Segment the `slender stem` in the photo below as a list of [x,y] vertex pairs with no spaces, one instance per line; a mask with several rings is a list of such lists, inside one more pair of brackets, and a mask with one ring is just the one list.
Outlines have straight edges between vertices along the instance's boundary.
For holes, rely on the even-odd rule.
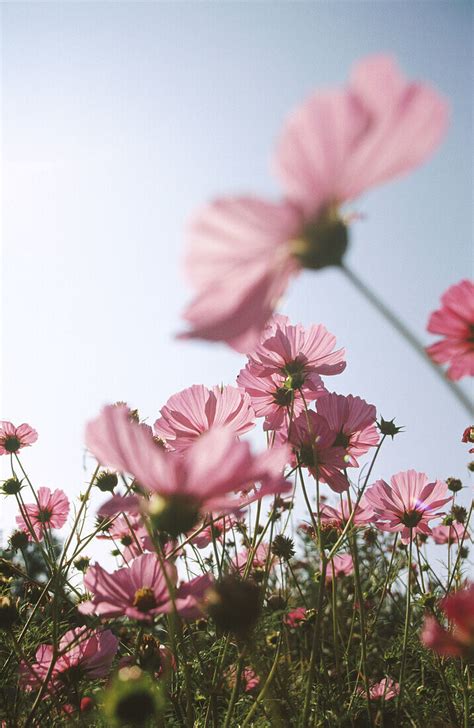
[[301,724],[301,728],[307,728],[309,724],[309,718],[311,707],[311,700],[313,687],[313,683],[316,664],[316,659],[319,654],[319,645],[320,641],[322,616],[324,597],[327,565],[327,561],[324,557],[322,564],[319,588],[318,601],[315,624],[312,643],[305,698],[304,703]]
[[263,687],[256,699],[253,705],[242,724],[242,728],[251,725],[250,721],[253,717],[259,705],[265,698],[272,682],[278,667],[278,663],[282,641],[282,633],[280,633],[279,641],[277,647],[273,663],[267,678]]
[[407,650],[411,611],[411,580],[412,558],[413,534],[413,529],[410,528],[408,559],[408,571],[407,582],[406,603],[405,622],[402,655],[400,670],[399,687],[395,725],[399,726],[400,711],[402,703],[403,693]]
[[240,690],[241,678],[245,656],[245,648],[243,648],[239,657],[238,663],[236,669],[235,677],[235,681],[232,692],[230,701],[228,707],[227,713],[224,721],[223,728],[228,728],[231,724],[231,720]]
[[343,263],[340,263],[340,269],[346,277],[357,289],[377,310],[409,344],[430,367],[449,389],[453,395],[470,415],[473,410],[472,404],[469,398],[456,383],[448,379],[443,369],[433,362],[426,352],[425,348],[415,335],[399,318],[354,272]]

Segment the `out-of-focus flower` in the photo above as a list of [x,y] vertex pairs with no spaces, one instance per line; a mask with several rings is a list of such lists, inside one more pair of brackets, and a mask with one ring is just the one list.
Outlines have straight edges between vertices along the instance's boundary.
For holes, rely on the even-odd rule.
[[[223,540],[226,534],[233,526],[239,522],[237,518],[231,514],[229,514],[210,523],[190,541],[195,546],[200,549],[207,547],[213,541],[213,535],[216,540],[221,541]],[[192,531],[196,531],[197,526],[192,529]]]
[[[88,425],[86,431],[86,445],[100,462],[120,471],[132,474],[146,496],[151,496],[151,500],[134,496],[126,498],[115,497],[101,509],[101,514],[110,515],[126,510],[137,510],[140,506],[149,512],[156,527],[174,536],[188,531],[197,522],[200,513],[213,512],[237,511],[252,501],[268,495],[287,491],[291,487],[282,476],[283,468],[289,458],[288,447],[274,448],[256,456],[252,455],[249,444],[236,439],[232,431],[215,427],[200,437],[178,458],[166,453],[156,446],[152,436],[131,420],[121,408],[105,407],[100,416]],[[245,499],[235,493],[247,490]],[[253,488],[256,482],[260,482],[260,488]]]
[[[98,631],[93,631],[83,628],[75,628],[66,632],[59,642],[58,651],[58,656],[54,663],[49,679],[48,690],[53,692],[63,685],[69,685],[83,678],[91,679],[105,677],[110,671],[111,665],[118,648],[119,641],[110,630]],[[27,689],[38,689],[47,677],[53,658],[53,645],[41,644],[36,653],[36,662],[29,664],[22,660],[20,666],[20,684]]]
[[[260,683],[260,678],[250,666],[246,666],[242,671],[240,677],[241,683],[245,692],[250,693],[257,688]],[[234,665],[227,670],[225,674],[228,684],[231,688],[235,685],[236,677],[236,666]]]
[[285,422],[288,427],[290,411],[294,417],[304,410],[304,401],[308,402],[327,394],[320,374],[333,375],[342,372],[346,366],[344,349],[334,351],[337,339],[321,325],[316,325],[306,329],[299,324],[291,325],[287,317],[276,315],[270,321],[263,333],[259,345],[248,357],[248,362],[237,378],[237,383],[250,395],[257,416],[265,416],[264,429],[279,429]]
[[[391,677],[381,679],[378,683],[373,683],[369,688],[369,698],[373,701],[382,700],[386,701],[394,698],[399,694],[400,690],[399,683],[395,682]],[[367,694],[363,688],[359,688],[358,692],[363,695]]]
[[214,584],[206,593],[205,600],[207,612],[219,628],[226,632],[230,632],[241,637],[247,636],[253,628],[259,618],[261,611],[260,589],[255,582],[248,580],[242,580],[232,575],[227,575]]
[[10,422],[6,421],[0,421],[0,455],[10,454],[18,452],[21,448],[29,446],[37,441],[38,434],[32,427],[25,423],[22,424],[17,427]]
[[348,457],[343,447],[339,446],[333,446],[334,434],[329,428],[324,419],[313,411],[302,412],[292,423],[289,432],[289,441],[293,446],[298,461],[303,467],[307,467],[314,477],[327,484],[336,492],[342,492],[347,490],[349,486],[348,481],[342,470],[348,466]]
[[441,297],[442,307],[431,314],[427,328],[429,332],[443,335],[443,339],[425,349],[433,361],[439,364],[449,364],[447,375],[451,380],[458,380],[465,376],[474,376],[474,283],[469,280],[464,280],[459,283],[450,287]]
[[472,656],[474,651],[474,583],[469,586],[455,593],[450,594],[441,601],[439,605],[450,624],[447,630],[432,616],[426,616],[421,638],[425,646],[444,656]]
[[115,518],[106,532],[97,536],[98,539],[112,540],[124,547],[123,555],[126,563],[147,550],[153,550],[153,545],[142,519],[139,515],[129,514],[128,516],[120,515]]
[[293,628],[300,627],[306,619],[307,612],[306,608],[302,607],[297,607],[286,614],[284,618],[284,622],[288,627]]
[[57,489],[53,492],[48,487],[39,487],[36,494],[37,502],[30,504],[25,504],[22,508],[22,515],[16,516],[16,522],[19,528],[28,534],[29,540],[33,540],[30,528],[32,528],[38,540],[42,540],[46,530],[53,528],[60,529],[66,521],[68,516],[70,505],[67,497],[63,490]]
[[[261,543],[256,549],[251,564],[251,570],[265,568],[267,562],[269,551],[269,546],[265,543]],[[230,565],[232,569],[240,573],[245,572],[252,550],[245,548],[236,555],[232,560]],[[270,557],[270,565],[272,562],[274,558]]]
[[343,554],[335,555],[331,560],[328,565],[326,573],[326,581],[330,582],[335,578],[342,576],[350,576],[354,571],[354,566],[351,554]]
[[355,64],[348,87],[314,94],[292,113],[285,124],[276,152],[276,165],[287,198],[278,205],[253,197],[239,197],[216,200],[197,214],[191,226],[186,268],[197,295],[183,314],[191,329],[183,336],[225,341],[241,352],[251,351],[292,277],[304,267],[315,269],[340,264],[348,243],[347,226],[339,207],[372,187],[411,170],[427,159],[442,138],[447,122],[447,104],[429,85],[406,81],[391,57],[381,55],[367,58]]
[[[78,608],[82,614],[99,616],[107,618],[125,616],[140,621],[151,622],[156,615],[172,611],[172,603],[167,584],[167,579],[175,587],[177,580],[177,572],[174,565],[164,562],[167,578],[155,553],[139,555],[130,565],[119,569],[111,574],[106,571],[98,564],[89,567],[84,577],[84,584],[91,596],[91,600],[80,604]],[[205,575],[183,585],[176,591],[175,600],[176,609],[185,619],[193,618],[202,614],[199,605],[205,591],[211,584],[210,576]]]
[[[343,500],[341,505],[333,506],[326,504],[321,504],[320,509],[320,517],[322,525],[331,526],[341,531],[348,521],[352,512],[347,500]],[[356,507],[352,522],[353,526],[361,525],[365,525],[371,522],[373,517],[373,512],[368,506],[363,497],[360,502]],[[318,514],[314,514],[316,518]]]
[[237,436],[242,435],[254,427],[255,416],[249,396],[237,388],[230,386],[207,388],[202,385],[194,385],[170,397],[165,406],[160,410],[161,416],[154,424],[154,431],[157,436],[165,440],[172,449],[182,452],[201,435],[215,426],[227,428]]
[[432,536],[435,543],[441,545],[445,544],[454,545],[459,544],[464,538],[469,538],[469,534],[464,525],[460,523],[455,522],[451,525],[441,525],[432,528]]
[[376,427],[376,408],[359,397],[350,395],[347,396],[331,393],[317,400],[317,413],[323,417],[334,436],[333,446],[343,447],[348,455],[348,463],[353,467],[357,467],[357,457],[364,454],[372,447],[376,446],[379,440],[379,436]]
[[408,543],[411,535],[422,534],[431,535],[431,529],[428,524],[431,520],[444,514],[440,509],[453,498],[448,495],[448,489],[446,483],[438,480],[430,483],[426,474],[408,470],[392,476],[390,485],[383,480],[379,480],[366,491],[365,498],[374,511],[373,521],[379,529],[392,532],[400,532],[403,543]]
[[107,688],[103,696],[102,707],[107,726],[116,728],[137,725],[137,719],[140,725],[157,725],[165,709],[166,704],[161,684],[150,674],[133,665],[134,666],[121,668],[114,680]]

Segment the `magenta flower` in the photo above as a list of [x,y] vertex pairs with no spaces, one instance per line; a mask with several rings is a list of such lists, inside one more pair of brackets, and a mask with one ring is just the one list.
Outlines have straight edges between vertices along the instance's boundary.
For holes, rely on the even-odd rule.
[[463,539],[470,537],[466,527],[462,524],[455,522],[451,525],[441,525],[432,528],[432,537],[436,544],[441,545],[447,544],[452,545],[459,545]]
[[273,317],[264,331],[258,347],[248,356],[248,362],[237,378],[238,383],[250,396],[257,415],[265,417],[264,429],[276,430],[289,423],[289,412],[295,417],[303,411],[304,401],[309,402],[325,395],[326,391],[320,375],[331,375],[341,373],[345,369],[344,349],[334,351],[336,339],[323,325],[312,326],[307,330],[299,324],[291,326],[287,317],[278,315]]
[[468,657],[474,655],[474,583],[469,586],[455,593],[450,594],[441,601],[439,606],[450,623],[448,631],[442,627],[435,617],[429,616],[425,617],[425,621],[421,637],[423,644],[443,656],[461,656]]
[[429,521],[442,515],[441,508],[453,498],[447,495],[448,491],[447,484],[439,480],[430,483],[426,474],[408,470],[392,476],[390,485],[381,479],[365,491],[365,498],[374,511],[374,523],[381,530],[393,532],[400,532],[403,542],[408,543],[411,537],[418,533],[430,535],[432,529],[428,526]]
[[[369,698],[373,701],[382,700],[386,701],[394,698],[400,693],[400,688],[399,683],[395,682],[391,677],[381,679],[378,683],[373,683],[369,688]],[[360,688],[358,692],[364,695],[366,694],[364,689]]]
[[[207,526],[191,540],[191,543],[198,548],[202,549],[208,546],[213,540],[213,536],[218,541],[223,541],[227,531],[231,530],[234,525],[240,520],[231,514],[215,520]],[[192,529],[192,533],[197,530],[198,526],[196,526]],[[188,536],[192,534],[187,534]]]
[[18,452],[21,448],[29,446],[37,440],[38,436],[37,432],[31,427],[28,424],[24,423],[16,427],[10,422],[6,421],[0,421],[0,455],[10,454]]
[[[269,550],[269,545],[261,542],[255,551],[250,569],[262,569],[266,567]],[[231,562],[231,568],[241,573],[244,573],[246,568],[250,553],[249,549],[245,548],[237,554]],[[270,555],[270,566],[274,559]]]
[[63,526],[67,519],[70,507],[68,499],[63,490],[57,489],[53,493],[48,487],[40,487],[36,492],[37,502],[30,504],[26,504],[21,509],[22,515],[16,516],[16,522],[19,528],[27,533],[31,541],[33,539],[30,528],[32,528],[36,536],[37,540],[42,540],[46,530],[53,528],[59,529]]
[[[82,678],[93,679],[104,677],[109,673],[113,659],[117,651],[119,642],[110,630],[98,631],[91,631],[86,628],[76,628],[68,631],[64,634],[59,643],[59,655],[55,661],[49,680],[48,687],[49,692],[55,692],[63,685],[68,685]],[[46,678],[53,659],[53,645],[41,644],[36,653],[36,661],[30,665],[23,660],[20,665],[20,683],[23,688],[29,690],[39,689]]]
[[174,450],[183,451],[202,434],[214,426],[228,428],[238,437],[253,428],[255,415],[249,396],[237,388],[229,386],[207,388],[202,385],[194,385],[172,396],[161,410],[161,417],[154,423],[154,431],[157,436],[165,440]]
[[303,467],[307,467],[314,477],[327,484],[336,492],[342,492],[347,490],[349,486],[348,480],[342,471],[348,464],[345,449],[339,446],[333,446],[334,436],[323,418],[311,410],[300,414],[291,424],[289,435],[289,441],[293,446],[298,461]]
[[[81,613],[88,615],[95,615],[108,618],[125,616],[140,621],[150,622],[159,614],[168,613],[173,609],[165,574],[156,554],[148,553],[137,557],[130,566],[123,567],[110,574],[98,564],[89,567],[84,577],[84,585],[92,597],[90,601],[81,603],[78,608]],[[184,618],[194,618],[201,614],[198,604],[203,599],[204,593],[211,583],[208,575],[195,579],[177,590],[175,598],[176,609]],[[175,587],[177,580],[177,572],[174,565],[165,562],[164,566],[168,580]]]
[[425,161],[441,140],[447,124],[447,104],[429,85],[405,80],[391,57],[381,55],[367,58],[355,64],[348,87],[314,94],[292,113],[285,124],[276,152],[276,167],[284,187],[285,200],[278,205],[253,197],[219,199],[202,210],[193,221],[190,231],[190,245],[186,263],[188,274],[197,295],[183,314],[191,329],[183,336],[227,342],[239,351],[248,352],[256,345],[260,334],[293,276],[304,267],[316,269],[340,263],[347,246],[347,228],[339,207],[375,186],[409,171]]
[[375,425],[376,419],[376,408],[359,397],[350,395],[347,396],[331,393],[318,399],[317,408],[318,414],[323,417],[334,436],[333,445],[345,448],[348,458],[348,464],[354,467],[358,465],[356,458],[364,454],[371,448],[378,444],[379,436]]
[[300,627],[306,619],[307,613],[306,608],[302,607],[297,607],[286,614],[284,618],[284,622],[288,627],[293,628]]
[[441,297],[442,307],[431,314],[427,327],[429,332],[442,335],[444,338],[425,349],[436,364],[450,364],[446,375],[453,380],[458,380],[465,376],[474,376],[474,283],[469,280],[464,280],[459,283],[450,287]]
[[[252,455],[249,444],[236,439],[233,431],[216,427],[201,436],[178,458],[166,453],[156,445],[152,435],[130,420],[122,409],[108,405],[97,419],[89,423],[86,429],[86,443],[89,449],[102,464],[133,476],[141,487],[144,497],[114,498],[100,512],[109,515],[125,510],[136,509],[141,505],[146,511],[149,505],[156,517],[167,514],[171,518],[178,518],[184,527],[179,533],[187,532],[197,522],[199,513],[237,511],[242,508],[242,498],[236,493],[250,490],[256,481],[262,484],[244,499],[247,504],[268,495],[284,492],[291,487],[283,478],[282,471],[290,455],[286,447],[274,448],[256,456]],[[153,494],[152,502],[146,500]]]
[[[256,689],[260,683],[260,678],[251,667],[248,666],[243,669],[240,677],[244,691],[245,692],[249,693]],[[236,668],[234,664],[225,673],[229,687],[233,687],[235,685],[236,677]]]
[[335,578],[351,575],[354,571],[354,566],[351,554],[347,553],[343,554],[337,555],[333,557],[328,565],[326,575],[326,582],[330,582]]
[[97,536],[98,539],[111,540],[124,547],[123,556],[125,561],[128,562],[146,550],[153,551],[153,545],[145,526],[141,517],[130,513],[128,516],[118,515],[113,521],[107,531]]
[[[465,443],[474,443],[474,426],[470,425],[472,426],[466,428],[463,433],[462,442]],[[474,453],[474,448],[470,448],[469,453]]]

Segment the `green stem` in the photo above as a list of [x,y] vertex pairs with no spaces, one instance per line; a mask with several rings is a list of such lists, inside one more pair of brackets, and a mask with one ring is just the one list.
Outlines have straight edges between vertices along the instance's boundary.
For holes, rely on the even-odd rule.
[[397,703],[396,718],[395,723],[397,727],[399,724],[400,712],[402,703],[404,687],[405,671],[410,621],[411,611],[411,578],[412,556],[413,534],[413,529],[410,528],[408,559],[408,572],[407,581],[406,604],[405,621],[403,643],[399,682],[399,693]]
[[415,335],[386,304],[382,302],[378,296],[349,268],[342,262],[339,267],[346,277],[366,299],[393,327],[412,348],[425,362],[445,385],[460,404],[464,407],[468,414],[471,414],[473,410],[471,402],[469,398],[456,383],[449,379],[442,368],[435,364],[426,352],[425,348]]

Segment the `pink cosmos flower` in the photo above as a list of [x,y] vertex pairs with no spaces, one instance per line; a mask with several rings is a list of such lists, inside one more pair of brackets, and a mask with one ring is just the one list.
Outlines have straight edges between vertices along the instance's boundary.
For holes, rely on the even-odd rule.
[[326,582],[330,582],[335,578],[342,576],[350,576],[354,571],[353,560],[351,554],[345,553],[333,557],[328,565],[326,576]]
[[[251,568],[254,569],[264,569],[266,566],[269,550],[269,545],[265,543],[261,543],[257,548],[254,555]],[[243,573],[246,569],[249,556],[249,549],[245,548],[237,554],[231,562],[231,568],[241,573]],[[272,562],[274,558],[270,557],[270,565]]]
[[238,383],[250,396],[257,415],[265,417],[264,429],[279,429],[285,421],[288,426],[289,411],[296,417],[303,410],[304,404],[324,395],[326,391],[320,375],[333,375],[342,372],[346,366],[344,349],[333,351],[337,340],[323,325],[312,326],[306,330],[301,324],[290,325],[288,317],[275,315],[264,330],[259,345],[248,357],[248,362],[237,378]]
[[[110,630],[94,631],[82,627],[69,630],[63,636],[59,642],[59,655],[55,662],[49,679],[48,690],[53,693],[63,685],[67,685],[81,678],[94,679],[104,677],[110,672],[113,659],[117,651],[119,642]],[[20,683],[23,688],[29,690],[39,689],[46,678],[53,659],[53,645],[41,644],[36,653],[36,662],[30,665],[23,660],[20,665]]]
[[[130,566],[126,566],[115,571],[111,575],[98,564],[89,567],[84,577],[84,585],[92,596],[91,600],[80,604],[78,608],[81,613],[88,615],[92,614],[106,618],[125,616],[140,621],[151,622],[155,616],[172,611],[172,604],[164,571],[156,554],[149,553],[136,557]],[[203,575],[180,587],[176,592],[175,601],[177,612],[185,619],[195,618],[201,614],[199,605],[211,583],[209,575]],[[164,565],[169,582],[175,586],[177,581],[177,572],[174,565],[166,561]]]
[[426,348],[426,351],[436,364],[450,363],[446,375],[453,380],[458,380],[465,376],[474,376],[474,283],[469,280],[462,280],[461,282],[450,287],[441,297],[442,307],[431,314],[427,328],[429,332],[443,335],[443,339]]
[[[213,534],[215,539],[221,542],[224,540],[226,533],[232,529],[234,525],[238,523],[240,519],[236,517],[232,514],[228,514],[221,518],[216,519],[208,525],[190,541],[197,548],[202,549],[208,546],[213,541]],[[195,526],[192,530],[193,532],[199,527]],[[191,534],[187,534],[188,537]]]
[[161,410],[161,417],[154,423],[154,431],[157,436],[164,439],[173,449],[182,452],[203,433],[215,426],[228,428],[238,437],[253,428],[255,415],[249,396],[237,388],[230,386],[207,388],[202,385],[194,385],[172,396]]
[[409,543],[410,537],[419,534],[431,535],[431,529],[427,523],[431,520],[442,515],[441,508],[453,498],[447,495],[448,491],[447,484],[439,480],[430,483],[426,474],[408,470],[392,476],[389,486],[384,480],[379,480],[366,491],[365,496],[368,503],[374,511],[374,523],[381,531],[400,532],[403,543]]
[[[251,667],[247,666],[242,670],[241,677],[241,683],[245,692],[249,693],[256,689],[260,683],[260,678]],[[236,677],[236,668],[233,664],[226,672],[226,676],[229,687],[233,687],[235,685]]]
[[143,553],[144,550],[154,550],[148,533],[141,517],[137,515],[130,514],[126,517],[121,514],[114,519],[107,531],[96,537],[99,539],[112,540],[116,543],[124,547],[123,555],[126,562],[130,561],[137,556]]
[[[320,518],[322,524],[337,529],[342,530],[348,521],[352,511],[347,501],[343,500],[342,505],[332,506],[328,504],[321,504],[320,509]],[[373,513],[371,509],[366,506],[366,501],[362,499],[355,509],[355,513],[352,519],[353,526],[365,525],[371,522],[373,518]]]
[[463,656],[468,657],[474,655],[474,583],[466,588],[450,594],[441,601],[439,606],[450,623],[448,631],[432,616],[426,616],[424,626],[421,636],[421,640],[425,646],[444,656]]
[[347,490],[349,486],[346,476],[341,471],[348,466],[346,451],[341,446],[333,446],[334,434],[327,425],[325,420],[319,415],[312,411],[307,411],[300,414],[291,424],[289,440],[301,465],[308,468],[312,475],[330,486],[332,490],[339,493]]
[[305,620],[307,612],[306,608],[302,607],[297,607],[289,612],[284,618],[284,622],[288,627],[293,628],[300,627]]
[[453,545],[460,544],[462,540],[469,537],[466,527],[462,524],[455,522],[451,525],[441,525],[432,528],[432,536],[435,543],[441,545],[446,544]]
[[37,502],[30,504],[25,504],[22,508],[22,515],[16,516],[16,522],[19,528],[28,534],[29,540],[33,540],[30,528],[32,528],[38,540],[42,540],[47,529],[55,528],[59,530],[66,522],[70,507],[68,499],[63,490],[57,489],[53,492],[48,487],[40,487],[36,494]]
[[333,445],[343,447],[346,451],[348,458],[348,464],[356,468],[358,464],[356,458],[364,454],[372,447],[376,446],[380,438],[375,424],[376,420],[376,408],[359,397],[350,395],[347,396],[331,393],[317,400],[317,413],[323,417],[334,436]]
[[[194,516],[181,532],[186,532],[196,523],[199,512],[224,512],[237,511],[250,502],[268,495],[287,491],[291,486],[283,479],[282,472],[290,454],[286,447],[274,448],[256,456],[252,455],[249,444],[236,439],[234,433],[224,428],[214,427],[200,437],[178,458],[164,452],[156,446],[152,436],[129,419],[121,408],[105,407],[98,419],[89,423],[86,429],[86,443],[88,448],[102,464],[132,475],[141,486],[144,497],[112,498],[109,508],[103,507],[100,513],[108,515],[121,511],[149,507],[148,496],[154,495],[153,505],[156,516],[158,510],[171,512],[184,518],[185,512],[189,515],[193,512]],[[245,503],[237,492],[250,490],[258,480],[260,487],[246,496]]]
[[183,315],[191,329],[183,336],[226,342],[241,352],[248,352],[257,344],[259,336],[291,279],[303,266],[315,269],[340,264],[347,245],[347,228],[339,210],[340,206],[375,186],[409,171],[425,161],[440,142],[447,124],[447,104],[429,85],[406,81],[391,57],[380,55],[366,58],[355,64],[348,87],[314,94],[292,113],[286,122],[277,147],[275,160],[286,198],[277,205],[255,197],[239,197],[217,200],[198,213],[191,225],[186,270],[197,294]]
[[24,423],[16,427],[10,422],[6,421],[0,421],[0,455],[10,454],[18,452],[21,448],[29,446],[37,440],[38,436],[37,432],[31,427],[28,424]]
[[[395,682],[392,678],[388,677],[389,678],[384,678],[378,682],[371,685],[369,689],[369,698],[373,701],[382,700],[386,701],[394,698],[399,694],[400,690],[399,683]],[[365,690],[361,687],[358,692],[361,694],[365,695]]]

